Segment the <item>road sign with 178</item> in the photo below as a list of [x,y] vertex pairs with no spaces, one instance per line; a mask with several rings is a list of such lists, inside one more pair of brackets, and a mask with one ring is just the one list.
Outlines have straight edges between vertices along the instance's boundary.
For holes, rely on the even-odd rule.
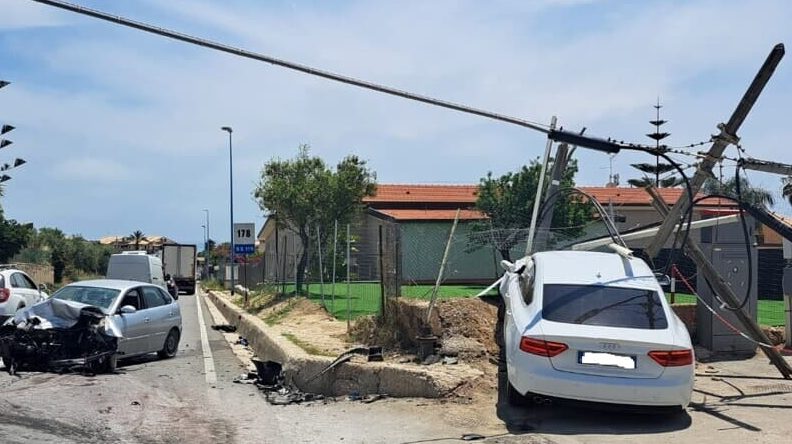
[[234,226],[234,234],[235,254],[252,254],[255,250],[255,228],[254,223],[236,223]]

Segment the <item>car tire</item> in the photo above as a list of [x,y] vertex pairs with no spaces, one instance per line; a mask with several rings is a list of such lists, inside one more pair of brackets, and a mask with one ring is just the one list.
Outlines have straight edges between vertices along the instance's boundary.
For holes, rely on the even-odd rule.
[[90,364],[91,365],[87,368],[91,371],[96,374],[107,374],[114,373],[116,369],[117,365],[117,354],[112,354],[112,355],[104,357]]
[[173,358],[176,354],[178,350],[178,346],[180,338],[180,334],[177,328],[172,328],[169,332],[166,338],[162,349],[157,352],[158,356],[162,359],[166,359]]
[[508,380],[508,376],[506,379],[506,395],[507,403],[512,406],[527,406],[529,403],[527,398],[514,388],[512,384]]
[[118,357],[115,353],[105,359],[103,363],[103,366],[101,370],[102,373],[114,373],[116,370]]
[[505,302],[501,299],[497,307],[497,319],[494,332],[495,342],[498,347],[497,366],[498,372],[507,372],[507,360],[506,355],[504,323],[505,321]]

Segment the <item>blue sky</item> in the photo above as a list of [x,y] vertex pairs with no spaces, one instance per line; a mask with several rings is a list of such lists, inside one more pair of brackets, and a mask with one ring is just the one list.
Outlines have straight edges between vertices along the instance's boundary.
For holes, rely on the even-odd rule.
[[[264,163],[273,157],[292,158],[303,143],[332,165],[350,152],[368,160],[380,183],[475,183],[489,171],[499,176],[542,154],[546,139],[529,130],[366,91],[174,41],[22,0],[0,0],[0,78],[14,83],[0,91],[0,121],[18,126],[9,136],[15,143],[0,152],[0,163],[22,157],[29,163],[12,172],[1,202],[7,216],[91,238],[132,233],[163,234],[185,243],[202,243],[203,208],[210,209],[211,237],[222,242],[229,238],[228,147],[221,125],[234,127],[235,221],[262,224],[264,217],[250,195]],[[584,0],[335,2],[225,0],[117,1],[73,0],[81,5],[280,58],[529,120],[547,122],[555,114],[566,129],[587,128],[587,134],[646,143],[655,102],[659,95],[671,146],[707,140],[728,117],[774,43],[792,43],[792,5],[784,1],[588,1]],[[742,145],[750,156],[792,163],[788,142],[792,139],[792,55],[787,55],[741,130]],[[578,185],[603,185],[608,181],[608,156],[579,149]],[[625,180],[639,175],[628,164],[653,159],[624,152],[614,158],[614,170]],[[748,179],[779,194],[779,177],[753,172]],[[792,215],[788,203],[779,203],[776,210]],[[724,173],[733,174],[732,163],[725,164]]]

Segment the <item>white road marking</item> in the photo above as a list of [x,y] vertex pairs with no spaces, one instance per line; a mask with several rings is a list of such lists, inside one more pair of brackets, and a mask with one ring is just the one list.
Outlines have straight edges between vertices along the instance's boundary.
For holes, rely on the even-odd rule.
[[199,292],[200,297],[196,298],[198,317],[201,339],[205,372],[205,379],[208,384],[216,384],[217,379],[214,362],[208,339],[208,335],[203,316],[202,307],[203,293]]

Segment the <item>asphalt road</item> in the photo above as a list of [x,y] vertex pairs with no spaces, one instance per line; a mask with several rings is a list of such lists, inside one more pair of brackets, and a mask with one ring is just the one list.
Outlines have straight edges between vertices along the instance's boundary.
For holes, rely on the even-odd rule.
[[[405,442],[458,438],[463,432],[449,425],[427,420],[426,414],[415,410],[422,400],[386,400],[368,404],[343,400],[324,404],[281,406],[270,406],[253,386],[232,383],[233,379],[245,371],[245,367],[234,354],[222,334],[209,328],[204,329],[208,350],[203,347],[197,302],[204,298],[182,295],[179,300],[183,318],[183,333],[177,357],[159,361],[155,355],[120,363],[117,373],[95,376],[26,372],[14,377],[0,370],[0,443],[104,443],[117,442],[128,443],[339,442]],[[206,328],[214,322],[203,303],[201,312]]]
[[[763,358],[699,366],[694,402],[685,414],[668,417],[552,406],[510,407],[504,402],[503,380],[498,395],[489,402],[469,404],[417,399],[387,399],[369,404],[341,399],[322,404],[270,406],[255,387],[231,382],[246,369],[221,333],[200,326],[198,304],[203,298],[185,295],[180,298],[184,330],[177,357],[158,361],[156,355],[121,363],[116,374],[92,376],[28,372],[12,377],[0,369],[0,443],[303,443],[458,443],[464,433],[482,433],[488,443],[593,443],[640,442],[664,444],[670,441],[725,444],[750,442],[785,443],[792,431],[788,416],[792,400],[792,383],[779,378]],[[207,306],[202,301],[200,313],[207,328],[214,323]]]

